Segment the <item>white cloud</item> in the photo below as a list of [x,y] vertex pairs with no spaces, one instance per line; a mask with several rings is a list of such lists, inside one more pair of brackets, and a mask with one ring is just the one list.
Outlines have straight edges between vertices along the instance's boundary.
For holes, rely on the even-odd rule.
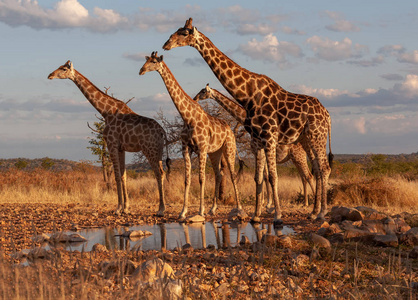
[[239,48],[240,51],[254,59],[261,60],[265,60],[271,62],[286,62],[286,55],[291,55],[295,57],[301,57],[302,53],[300,47],[295,44],[289,42],[283,41],[279,42],[276,36],[269,34],[264,37],[262,41],[258,41],[255,39],[250,40],[246,45],[241,45]]
[[289,28],[291,27],[285,26],[281,28],[282,31],[287,34],[302,35],[306,35],[306,32],[300,30]]
[[321,59],[332,61],[341,60],[350,58],[361,57],[368,50],[367,47],[359,44],[353,44],[351,40],[347,37],[340,41],[334,41],[326,37],[313,36],[310,38],[308,38],[306,42],[310,45],[311,49],[315,52],[315,56]]
[[399,94],[401,94],[408,98],[414,98],[412,97],[418,98],[418,75],[410,74],[409,73],[406,77],[404,82],[400,84],[396,84],[394,87],[394,91]]
[[386,45],[382,47],[376,52],[386,55],[397,56],[400,54],[405,52],[405,48],[401,45]]
[[47,13],[50,19],[58,23],[61,23],[61,25],[74,27],[82,25],[88,19],[89,15],[88,10],[83,7],[77,0],[62,0],[56,4],[54,10],[48,10]]
[[399,62],[404,62],[409,63],[418,64],[418,50],[414,50],[413,52],[409,53],[403,53],[399,54],[398,59]]
[[326,26],[327,29],[332,31],[341,32],[356,32],[360,31],[360,28],[353,23],[345,19],[343,15],[341,13],[329,11],[325,11],[326,15],[335,21],[335,23],[331,25]]
[[67,28],[84,27],[94,31],[98,31],[102,32],[114,30],[128,22],[128,19],[122,16],[116,12],[110,9],[103,9],[96,7],[93,11],[93,16],[89,12],[78,0],[62,0],[56,3],[53,9],[46,9],[41,7],[37,1],[28,0],[21,1],[6,0],[0,3],[0,21],[12,26],[20,26],[25,25],[37,29],[42,29],[47,28],[51,29],[60,28]]
[[329,89],[325,89],[309,87],[305,85],[291,85],[290,88],[291,89],[296,92],[302,94],[314,96],[318,98],[334,98],[339,96],[348,94],[348,90]]
[[270,34],[275,31],[275,27],[265,24],[257,24],[259,25],[254,24],[250,24],[246,23],[248,24],[242,24],[242,25],[238,27],[237,32],[238,34],[245,35],[250,34],[252,35],[257,34],[266,35]]

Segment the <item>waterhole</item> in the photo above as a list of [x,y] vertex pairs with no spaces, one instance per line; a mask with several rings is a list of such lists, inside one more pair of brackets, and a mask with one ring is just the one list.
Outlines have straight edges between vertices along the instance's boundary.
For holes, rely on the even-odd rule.
[[[98,243],[103,245],[109,250],[158,250],[165,249],[170,250],[188,243],[192,245],[194,249],[201,249],[206,247],[211,244],[218,248],[232,246],[236,246],[240,241],[243,236],[247,236],[250,242],[260,241],[263,234],[287,235],[295,233],[291,227],[285,226],[279,228],[275,228],[270,224],[266,224],[206,222],[205,224],[199,223],[186,224],[184,223],[166,223],[151,225],[145,225],[126,227],[109,227],[94,229],[87,229],[78,231],[78,233],[88,240],[81,243],[65,243],[58,245],[72,251],[91,251],[94,244]],[[140,238],[128,238],[120,236],[127,230],[146,230],[153,234]],[[47,248],[53,247],[50,244]]]

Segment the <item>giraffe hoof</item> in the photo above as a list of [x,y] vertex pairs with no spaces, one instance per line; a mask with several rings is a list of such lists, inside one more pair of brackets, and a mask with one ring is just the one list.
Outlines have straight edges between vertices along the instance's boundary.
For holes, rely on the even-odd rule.
[[283,221],[281,219],[278,219],[274,220],[273,224],[274,228],[281,227],[283,226]]
[[178,218],[178,222],[182,223],[185,222],[186,218],[185,216],[180,215]]
[[208,213],[208,215],[213,216],[216,214],[216,209],[214,210],[215,209],[211,209]]
[[158,217],[164,217],[164,211],[161,211],[161,210],[157,212],[156,215]]
[[261,221],[260,217],[256,216],[253,216],[250,221],[252,223],[261,223]]
[[266,210],[268,214],[270,214],[274,213],[275,209],[274,207],[266,207]]

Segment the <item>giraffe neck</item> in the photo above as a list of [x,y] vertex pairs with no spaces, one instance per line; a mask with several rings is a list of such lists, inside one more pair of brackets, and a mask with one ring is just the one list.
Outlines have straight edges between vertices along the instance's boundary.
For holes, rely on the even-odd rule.
[[233,116],[236,120],[242,124],[244,123],[247,114],[244,108],[231,99],[227,97],[215,89],[212,89],[212,91],[211,98],[221,105],[227,112]]
[[134,113],[124,102],[114,98],[106,94],[99,89],[78,71],[74,70],[74,78],[72,80],[80,90],[87,99],[100,114],[106,119],[110,115],[118,113],[123,114],[129,114]]
[[163,67],[157,70],[159,74],[160,74],[171,97],[173,102],[185,123],[193,125],[200,117],[205,115],[204,111],[199,104],[191,99],[184,91],[179,84],[170,70],[164,62],[162,62]]
[[240,66],[218,49],[205,35],[198,31],[199,36],[196,39],[196,43],[191,46],[195,47],[212,70],[215,75],[227,91],[232,95],[235,100],[245,107],[254,99],[255,95],[258,91],[256,86],[259,83],[255,81],[260,79],[264,80],[269,79],[268,77],[251,72]]

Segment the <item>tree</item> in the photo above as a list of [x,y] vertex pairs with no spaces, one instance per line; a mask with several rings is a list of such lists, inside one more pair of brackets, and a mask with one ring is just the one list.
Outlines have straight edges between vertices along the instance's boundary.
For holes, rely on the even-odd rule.
[[106,142],[103,136],[103,131],[105,127],[105,121],[99,118],[98,117],[99,121],[93,123],[94,127],[93,129],[87,122],[89,128],[92,130],[93,138],[89,138],[89,144],[92,146],[86,147],[91,150],[92,154],[98,156],[99,159],[96,161],[101,163],[103,175],[104,182],[105,182],[109,191],[111,187],[110,180],[112,173],[112,164],[110,160],[110,156],[106,146]]
[[48,170],[52,168],[55,163],[51,158],[46,157],[46,158],[43,159],[41,163],[41,167],[46,170]]

